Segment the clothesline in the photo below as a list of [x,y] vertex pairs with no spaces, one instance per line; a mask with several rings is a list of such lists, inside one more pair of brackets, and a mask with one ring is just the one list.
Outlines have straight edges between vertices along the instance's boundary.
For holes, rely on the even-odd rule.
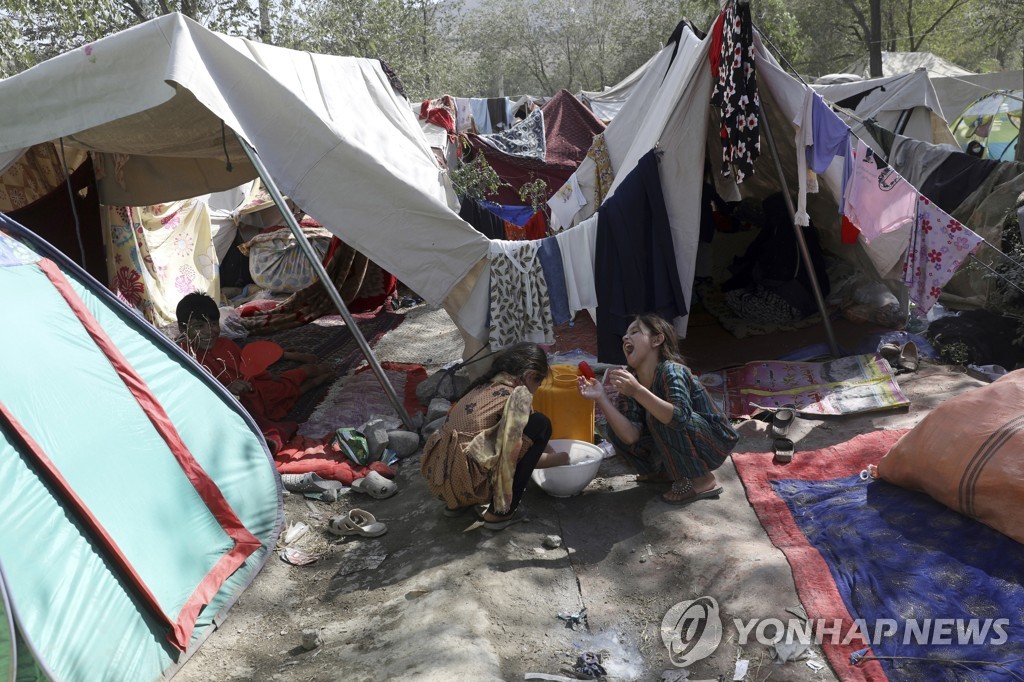
[[[1018,285],[1004,274],[996,270],[972,253],[967,257],[987,270],[1021,293],[1024,293],[1024,288]],[[1024,264],[1017,261],[990,243],[986,240],[982,240],[982,245],[987,246],[1005,259],[1022,273],[1024,273]]]

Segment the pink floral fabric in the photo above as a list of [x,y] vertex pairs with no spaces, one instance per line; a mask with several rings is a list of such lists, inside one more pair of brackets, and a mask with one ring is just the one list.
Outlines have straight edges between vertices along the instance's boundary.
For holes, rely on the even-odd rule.
[[942,288],[984,240],[921,194],[917,201],[916,225],[912,235],[904,267],[903,282],[908,287],[910,299],[918,306],[921,313],[926,313],[938,299]]

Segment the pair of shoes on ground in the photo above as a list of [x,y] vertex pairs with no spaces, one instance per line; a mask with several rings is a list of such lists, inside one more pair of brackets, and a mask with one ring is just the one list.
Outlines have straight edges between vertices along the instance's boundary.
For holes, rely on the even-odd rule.
[[679,506],[686,505],[701,499],[716,498],[722,494],[723,490],[723,486],[717,486],[707,491],[697,492],[694,488],[692,479],[681,479],[674,482],[670,490],[661,496],[662,501],[672,505]]
[[787,437],[790,427],[798,415],[795,404],[786,404],[779,408],[773,413],[770,428],[770,433],[773,438],[773,450],[776,463],[788,463],[792,461],[795,450],[793,441]]
[[358,492],[366,494],[376,499],[385,499],[390,497],[398,492],[397,484],[386,478],[376,471],[372,471],[364,477],[354,480],[351,485],[352,490]]
[[360,509],[353,509],[346,513],[335,516],[328,523],[327,529],[331,534],[341,537],[351,536],[378,537],[387,532],[387,528],[385,524],[376,520],[372,513]]
[[915,342],[911,340],[901,345],[891,342],[883,344],[879,347],[878,352],[894,367],[905,372],[913,372],[918,368],[920,360],[918,347]]

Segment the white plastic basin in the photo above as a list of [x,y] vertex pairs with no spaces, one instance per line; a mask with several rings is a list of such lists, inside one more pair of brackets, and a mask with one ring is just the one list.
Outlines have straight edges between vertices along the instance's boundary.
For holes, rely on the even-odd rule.
[[604,455],[603,451],[595,445],[584,441],[565,439],[557,439],[549,441],[549,447],[556,452],[567,451],[571,462],[567,465],[533,470],[532,477],[535,483],[550,495],[557,497],[569,497],[577,495],[595,478]]

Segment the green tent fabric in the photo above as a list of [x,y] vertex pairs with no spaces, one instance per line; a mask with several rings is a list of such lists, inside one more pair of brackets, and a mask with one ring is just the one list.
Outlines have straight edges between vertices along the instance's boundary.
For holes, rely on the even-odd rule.
[[23,650],[35,653],[24,658],[55,680],[157,679],[172,672],[193,652],[267,559],[283,521],[280,480],[258,429],[235,401],[187,356],[73,264],[6,217],[0,215],[0,290],[6,298],[0,313],[0,374],[4,377],[0,411],[0,555],[13,632],[24,640],[15,661],[21,677]]

